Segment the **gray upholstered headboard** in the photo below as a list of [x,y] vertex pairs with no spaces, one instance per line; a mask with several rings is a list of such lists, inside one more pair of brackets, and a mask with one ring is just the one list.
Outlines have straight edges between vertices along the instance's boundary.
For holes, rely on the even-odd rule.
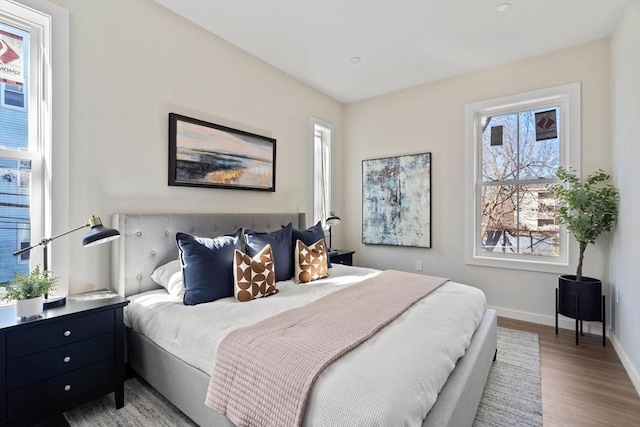
[[251,214],[242,213],[238,214],[116,214],[112,216],[112,224],[123,236],[112,243],[112,289],[124,297],[160,287],[149,276],[158,266],[178,258],[178,251],[175,239],[176,232],[182,232],[201,237],[215,237],[221,234],[233,233],[239,228],[244,227],[259,231],[273,231],[292,221],[295,228],[306,229],[306,215],[302,213],[261,213]]

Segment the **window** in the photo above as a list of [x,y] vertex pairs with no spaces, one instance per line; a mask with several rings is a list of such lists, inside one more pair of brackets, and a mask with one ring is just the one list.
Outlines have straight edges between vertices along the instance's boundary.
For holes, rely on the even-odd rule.
[[20,110],[26,110],[26,106],[25,87],[6,83],[2,83],[0,86],[0,107],[8,108],[12,108]]
[[545,271],[564,272],[569,263],[568,254],[569,240],[554,220],[555,201],[548,188],[557,181],[555,173],[559,165],[579,170],[580,112],[580,85],[577,83],[466,105],[467,145],[467,247],[466,262],[471,264]]
[[[23,249],[31,246],[30,239],[30,232],[28,223],[18,223],[18,238],[19,246],[15,249],[18,250]],[[29,263],[30,257],[30,251],[21,253],[18,257],[18,262],[21,264]]]
[[30,263],[42,265],[42,250],[13,256],[14,251],[30,246],[33,235],[38,239],[48,227],[49,209],[50,204],[46,189],[51,187],[51,181],[45,181],[45,166],[50,160],[51,127],[50,86],[51,69],[48,60],[51,56],[50,39],[50,17],[16,3],[0,0],[0,96],[0,196],[0,287],[12,280],[15,273],[27,273],[30,269]]
[[18,179],[17,187],[22,189],[26,189],[30,188],[31,178],[31,161],[19,161],[17,180]]
[[313,172],[313,225],[320,221],[325,227],[325,221],[331,210],[331,146],[333,130],[333,126],[314,118],[311,121],[313,145],[313,161],[314,165]]

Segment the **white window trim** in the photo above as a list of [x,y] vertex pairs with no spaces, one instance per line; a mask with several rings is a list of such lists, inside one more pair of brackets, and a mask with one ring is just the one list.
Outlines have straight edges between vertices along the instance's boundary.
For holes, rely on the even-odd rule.
[[[37,22],[49,21],[48,29],[43,36],[47,54],[43,59],[47,63],[44,75],[38,77],[46,83],[42,93],[38,94],[29,90],[27,103],[37,102],[38,95],[47,102],[48,118],[40,123],[40,129],[50,137],[44,149],[45,157],[53,160],[47,164],[41,182],[45,184],[44,190],[49,196],[45,198],[45,204],[42,208],[45,217],[40,230],[34,230],[32,224],[32,240],[53,235],[52,231],[62,232],[70,229],[69,214],[70,199],[69,194],[69,134],[69,12],[64,8],[45,0],[0,0],[0,9],[3,13],[18,16],[25,12]],[[51,259],[50,268],[60,279],[56,293],[65,295],[68,291],[69,269],[69,239],[58,239],[55,244],[55,250],[50,251]],[[42,257],[42,251],[34,250],[31,254],[31,263],[39,262],[33,258]],[[54,201],[50,196],[53,192],[56,196]],[[52,141],[55,141],[55,150],[52,149]],[[55,59],[49,54],[55,51]],[[32,175],[32,180],[39,179]],[[34,66],[30,64],[32,71]]]
[[[50,93],[45,92],[51,85],[45,80],[52,74],[46,59],[50,51],[50,18],[18,4],[0,0],[3,21],[10,25],[29,31],[30,37],[29,77],[28,84],[32,89],[25,91],[25,106],[31,106],[28,121],[28,141],[29,151],[22,151],[6,149],[0,149],[0,156],[7,158],[12,158],[31,161],[32,169],[30,196],[31,240],[35,242],[39,240],[49,225],[50,216],[46,210],[48,203],[49,196],[44,193],[50,185],[44,172],[46,154],[51,143],[50,126]],[[43,255],[41,251],[34,251],[30,256],[30,264],[32,269],[37,264],[43,264]],[[41,197],[31,197],[34,195],[41,195]]]
[[[332,124],[315,117],[311,117],[310,122],[310,139],[311,165],[314,165],[311,169],[311,187],[312,191],[310,215],[314,225],[317,221],[321,221],[324,228],[327,229],[325,221],[329,214],[333,209],[332,189],[333,165],[333,139],[335,134],[334,127]],[[315,211],[315,206],[316,202],[315,197],[315,178],[317,171],[316,172],[315,151],[315,134],[316,126],[326,129],[329,137],[327,144],[329,148],[329,156],[330,160],[328,182],[328,188],[327,186],[329,205],[326,210],[326,215],[322,218],[316,218]]]
[[515,109],[528,110],[547,107],[552,104],[560,106],[560,134],[561,141],[560,164],[566,167],[570,167],[580,174],[580,164],[581,129],[580,120],[580,82],[563,85],[474,103],[465,105],[465,240],[465,263],[472,265],[557,273],[570,273],[575,270],[576,260],[569,255],[573,253],[572,247],[574,243],[564,225],[560,230],[560,256],[556,258],[543,258],[530,256],[483,252],[480,248],[480,216],[479,218],[481,157],[480,147],[477,142],[481,131],[480,119],[484,116],[495,116],[510,112]]

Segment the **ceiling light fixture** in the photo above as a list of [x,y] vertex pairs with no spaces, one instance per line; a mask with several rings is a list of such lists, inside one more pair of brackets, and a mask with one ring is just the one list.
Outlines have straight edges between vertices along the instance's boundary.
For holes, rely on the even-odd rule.
[[350,61],[353,63],[358,63],[362,60],[360,59],[362,58],[355,56],[350,59]]
[[509,3],[504,3],[499,5],[498,5],[495,10],[498,12],[503,12],[507,10],[511,7],[511,4]]

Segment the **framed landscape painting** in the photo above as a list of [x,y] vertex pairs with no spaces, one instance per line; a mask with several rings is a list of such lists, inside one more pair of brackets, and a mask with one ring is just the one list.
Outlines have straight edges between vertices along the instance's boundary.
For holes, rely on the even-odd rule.
[[187,186],[265,191],[275,192],[276,152],[276,140],[271,138],[172,113],[169,113],[169,169],[168,173],[170,186]]
[[431,153],[415,154],[367,160],[362,161],[362,243],[368,244],[420,247],[431,248]]

